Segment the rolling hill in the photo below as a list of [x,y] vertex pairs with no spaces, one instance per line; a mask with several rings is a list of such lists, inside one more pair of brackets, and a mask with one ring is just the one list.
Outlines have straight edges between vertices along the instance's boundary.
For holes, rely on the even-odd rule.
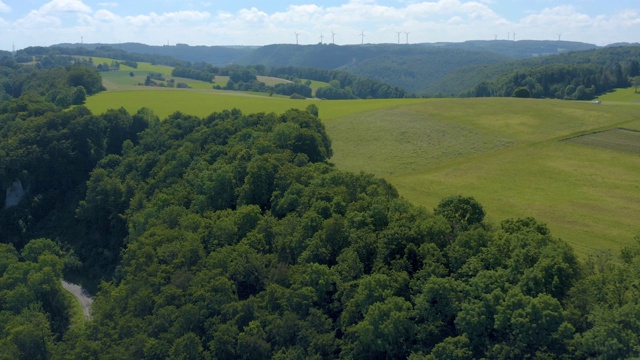
[[181,44],[170,46],[152,46],[134,43],[112,44],[59,44],[54,47],[94,49],[107,46],[123,51],[134,53],[171,56],[179,60],[193,62],[204,62],[217,66],[223,66],[231,64],[248,65],[315,67],[326,69],[339,69],[397,86],[414,93],[445,94],[455,93],[442,80],[457,70],[472,66],[505,64],[510,61],[598,48],[592,44],[563,41],[534,41],[530,40],[516,41],[494,40],[496,41],[470,41],[459,43],[389,44],[343,45],[324,44],[304,45],[278,44],[256,47],[192,46]]

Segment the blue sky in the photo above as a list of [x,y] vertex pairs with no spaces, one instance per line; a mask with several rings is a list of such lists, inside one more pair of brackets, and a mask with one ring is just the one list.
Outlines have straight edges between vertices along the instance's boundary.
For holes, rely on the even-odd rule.
[[410,43],[427,42],[504,39],[515,40],[531,39],[542,40],[558,39],[587,42],[602,45],[617,42],[640,42],[640,0],[576,0],[572,1],[550,0],[433,0],[429,1],[407,0],[314,0],[216,1],[212,0],[190,1],[166,0],[144,1],[98,0],[54,0],[46,1],[24,0],[0,0],[0,49],[9,50],[15,45],[16,49],[32,46],[46,46],[63,42],[111,43],[128,42],[140,42],[154,45],[182,43],[193,45],[263,45],[275,43],[296,43],[296,32],[300,44],[318,43],[335,41],[339,45],[361,43],[363,31],[365,43],[392,43],[398,41],[398,32],[402,32],[400,41]]

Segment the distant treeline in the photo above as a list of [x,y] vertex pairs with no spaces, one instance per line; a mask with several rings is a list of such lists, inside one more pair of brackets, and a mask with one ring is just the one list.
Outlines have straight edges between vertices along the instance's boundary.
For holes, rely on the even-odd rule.
[[330,83],[331,87],[319,88],[316,97],[329,99],[336,98],[402,98],[409,95],[406,91],[400,88],[392,86],[382,82],[355,75],[344,71],[305,67],[298,67],[289,66],[285,67],[275,67],[268,69],[268,76],[279,77],[289,79],[306,79]]
[[25,96],[36,98],[63,108],[73,105],[83,104],[87,95],[91,95],[104,90],[100,74],[92,67],[76,63],[69,57],[45,55],[47,56],[34,56],[32,65],[23,65],[17,62],[10,56],[0,57],[0,105],[11,99],[15,99]]
[[[595,50],[569,53],[556,56],[525,60],[512,63],[508,66],[504,66],[507,70],[497,74],[490,80],[482,81],[469,90],[463,91],[460,95],[465,97],[502,96],[512,96],[517,89],[526,88],[532,98],[552,98],[574,100],[587,100],[617,88],[627,87],[631,85],[630,78],[640,75],[640,46],[625,46],[605,48]],[[485,74],[495,73],[498,67],[484,68]],[[484,70],[476,67],[479,72]],[[456,81],[455,77],[450,79],[452,81]]]
[[31,56],[58,55],[100,57],[121,60],[126,60],[136,62],[147,62],[156,65],[179,66],[187,62],[168,56],[164,56],[160,55],[132,53],[109,46],[100,46],[93,49],[78,47],[30,47],[17,51],[16,56],[24,54]]

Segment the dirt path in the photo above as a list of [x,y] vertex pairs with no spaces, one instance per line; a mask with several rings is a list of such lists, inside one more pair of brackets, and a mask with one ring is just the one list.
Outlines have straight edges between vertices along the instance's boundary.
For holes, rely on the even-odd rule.
[[91,306],[93,302],[93,299],[85,294],[80,286],[75,284],[70,283],[62,280],[62,284],[63,288],[72,294],[76,299],[81,306],[85,318],[89,319],[91,318],[90,311]]

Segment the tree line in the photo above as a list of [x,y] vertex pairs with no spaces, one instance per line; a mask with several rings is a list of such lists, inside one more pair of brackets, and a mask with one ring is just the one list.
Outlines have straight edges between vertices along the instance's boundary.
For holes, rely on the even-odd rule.
[[80,63],[75,63],[73,59],[66,57],[46,56],[36,59],[33,65],[26,65],[16,62],[11,56],[0,58],[0,106],[12,99],[18,99],[22,97],[34,97],[62,108],[66,108],[72,105],[83,104],[87,96],[92,95],[104,90],[101,77],[97,71],[91,67]]
[[[482,81],[469,90],[461,93],[461,96],[483,97],[488,96],[512,96],[517,89],[526,89],[530,97],[539,98],[552,98],[572,100],[588,100],[617,88],[631,87],[633,78],[640,75],[640,46],[624,46],[607,48],[590,51],[579,52],[517,62],[505,67],[508,71],[498,74],[491,79]],[[493,70],[487,69],[486,73],[490,74]]]
[[26,55],[34,57],[55,56],[61,55],[64,56],[75,56],[98,57],[114,59],[125,61],[140,62],[147,62],[156,65],[178,66],[187,63],[170,56],[151,54],[129,52],[109,45],[100,45],[94,48],[82,47],[69,47],[61,46],[43,47],[39,46],[29,47],[17,51],[16,56]]

